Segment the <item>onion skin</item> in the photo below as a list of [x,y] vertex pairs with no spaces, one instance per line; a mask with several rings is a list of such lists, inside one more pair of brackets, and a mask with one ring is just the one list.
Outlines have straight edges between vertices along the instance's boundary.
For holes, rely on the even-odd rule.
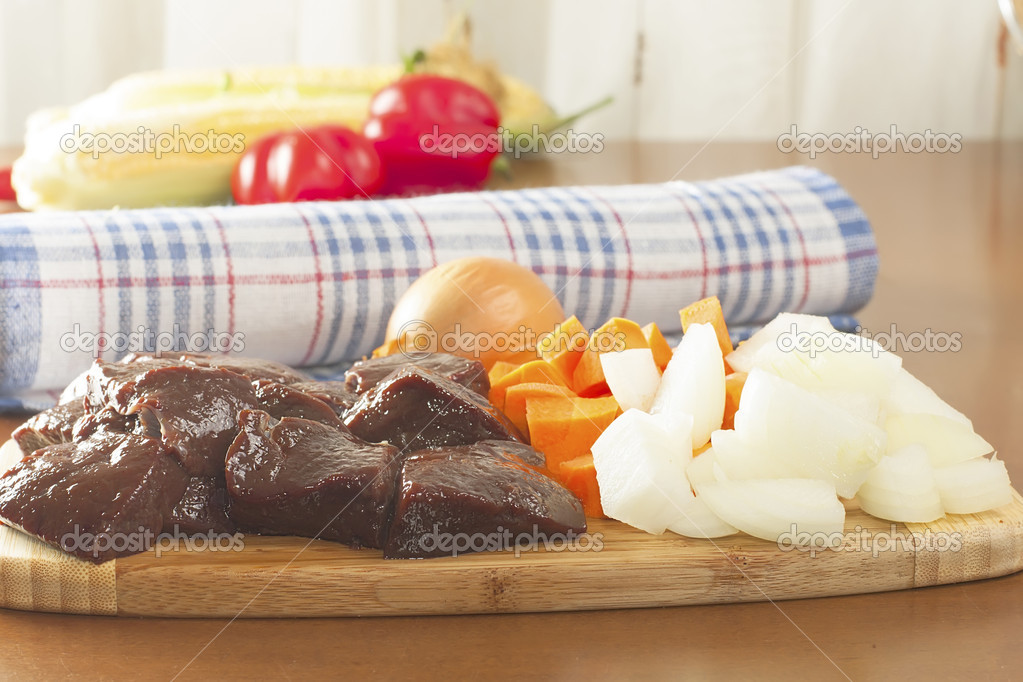
[[[389,341],[405,336],[403,344],[406,349],[439,351],[480,360],[488,370],[498,360],[520,363],[536,358],[535,344],[566,317],[562,306],[550,288],[531,270],[508,260],[485,257],[469,257],[442,264],[425,273],[399,298],[389,320],[386,333]],[[514,350],[509,347],[508,338],[516,344]],[[502,349],[494,350],[495,343]]]

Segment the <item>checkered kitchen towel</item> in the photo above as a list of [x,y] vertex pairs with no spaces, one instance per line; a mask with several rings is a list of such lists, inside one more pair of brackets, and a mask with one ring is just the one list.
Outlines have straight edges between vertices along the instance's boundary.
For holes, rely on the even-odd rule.
[[813,169],[798,167],[706,182],[597,187],[564,187],[443,195],[400,200],[0,215],[0,410],[50,405],[60,389],[91,363],[96,340],[105,337],[114,347],[101,355],[110,360],[123,355],[125,343],[156,345],[192,343],[197,332],[223,346],[244,347],[244,354],[301,366],[332,365],[364,355],[381,342],[392,304],[416,276],[438,263],[469,255],[503,256],[533,268],[557,293],[565,308],[592,328],[613,315],[658,323],[667,333],[679,328],[678,307],[716,292],[732,325],[761,324],[782,310],[829,314],[854,312],[869,300],[878,268],[875,240],[863,213],[833,179]]

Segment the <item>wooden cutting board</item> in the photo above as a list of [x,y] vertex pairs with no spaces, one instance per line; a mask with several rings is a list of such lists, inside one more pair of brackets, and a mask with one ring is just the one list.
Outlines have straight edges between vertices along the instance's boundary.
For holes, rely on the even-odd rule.
[[[950,516],[930,524],[889,524],[855,509],[848,511],[846,547],[812,554],[742,535],[711,541],[684,538],[671,533],[655,537],[613,521],[593,521],[589,527],[594,541],[589,551],[496,552],[418,561],[383,560],[378,550],[352,550],[334,543],[289,537],[245,537],[242,551],[171,551],[157,558],[155,550],[97,566],[71,557],[10,528],[0,526],[0,606],[25,610],[128,616],[211,617],[303,617],[491,613],[603,609],[777,600],[885,591],[983,579],[1023,570],[1023,499],[1016,493],[1012,505],[977,515]],[[914,536],[922,546],[929,530],[931,544],[914,548]]]

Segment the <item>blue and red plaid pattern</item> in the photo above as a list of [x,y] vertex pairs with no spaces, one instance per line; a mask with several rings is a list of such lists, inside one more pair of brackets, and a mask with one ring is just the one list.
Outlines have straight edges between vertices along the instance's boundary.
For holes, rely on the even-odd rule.
[[[798,167],[704,182],[595,187],[559,187],[371,201],[0,215],[0,409],[44,406],[93,359],[93,353],[68,349],[67,333],[130,334],[139,330],[243,334],[245,355],[264,357],[300,366],[329,366],[320,375],[336,373],[335,365],[364,355],[381,342],[393,302],[419,274],[439,263],[469,255],[499,256],[529,266],[552,287],[565,307],[591,328],[614,315],[656,322],[668,333],[679,330],[678,307],[714,293],[720,297],[729,323],[738,328],[765,322],[781,311],[833,314],[853,313],[870,299],[878,267],[875,240],[864,214],[834,179],[814,169]],[[123,354],[110,349],[102,357],[111,360]]]

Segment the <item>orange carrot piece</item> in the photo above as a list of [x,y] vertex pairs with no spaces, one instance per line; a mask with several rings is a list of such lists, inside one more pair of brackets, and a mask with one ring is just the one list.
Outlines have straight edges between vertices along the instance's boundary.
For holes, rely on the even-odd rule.
[[710,323],[714,327],[722,353],[725,357],[732,352],[733,348],[719,299],[714,295],[691,304],[680,310],[680,317],[684,333],[690,325],[696,323]]
[[554,366],[566,377],[572,377],[576,367],[589,341],[589,336],[586,329],[574,315],[563,322],[559,324],[551,334],[543,337],[538,345],[538,354],[541,359],[545,360]]
[[573,374],[572,385],[580,395],[590,397],[599,393],[605,393],[610,390],[604,376],[602,367],[599,361],[599,353],[587,350],[583,355]]
[[391,339],[386,341],[372,352],[372,357],[375,358],[390,356],[400,351],[398,339]]
[[561,463],[589,453],[593,444],[621,411],[614,397],[594,398],[566,397],[535,397],[526,400],[526,412],[528,428],[531,438],[531,445],[545,456],[547,468],[553,472],[557,472]]
[[599,357],[601,353],[649,347],[647,340],[638,324],[630,320],[622,318],[612,318],[594,332],[573,373],[572,386],[579,396],[590,397],[609,392]]
[[505,395],[509,387],[522,383],[540,383],[553,384],[568,387],[569,382],[555,367],[542,360],[533,360],[518,366],[506,374],[500,377],[496,382],[492,381],[489,396],[490,402],[499,409],[505,410]]
[[734,372],[727,375],[725,379],[726,395],[725,405],[722,429],[734,429],[734,416],[739,407],[741,394],[743,388],[748,375],[744,372]]
[[504,413],[518,428],[520,432],[528,438],[528,424],[526,414],[526,404],[528,399],[540,397],[575,397],[569,388],[560,385],[547,383],[526,382],[514,385],[507,388],[504,399]]
[[642,331],[653,354],[655,362],[659,368],[663,371],[671,359],[673,354],[673,350],[664,336],[656,323],[652,322],[642,327]]
[[560,463],[557,478],[582,502],[585,515],[592,518],[607,518],[602,509],[598,484],[596,476],[592,454],[588,454]]
[[520,366],[520,365],[511,362],[499,360],[494,363],[489,372],[488,375],[491,385],[498,382],[502,378]]

